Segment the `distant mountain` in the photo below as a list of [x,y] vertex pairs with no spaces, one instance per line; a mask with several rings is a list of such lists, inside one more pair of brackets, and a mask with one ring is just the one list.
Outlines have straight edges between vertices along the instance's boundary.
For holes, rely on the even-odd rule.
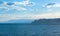
[[60,24],[60,18],[55,18],[57,19],[42,19],[36,20],[30,24]]
[[19,19],[17,20],[10,20],[3,23],[31,23],[35,20],[29,19]]

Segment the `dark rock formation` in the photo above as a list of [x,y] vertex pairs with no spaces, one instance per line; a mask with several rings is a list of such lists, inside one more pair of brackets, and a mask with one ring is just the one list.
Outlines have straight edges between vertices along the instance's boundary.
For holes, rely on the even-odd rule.
[[57,19],[42,19],[36,20],[33,22],[31,23],[34,24],[49,24],[47,25],[52,24],[56,24],[54,25],[59,24],[60,24],[60,18],[55,18]]

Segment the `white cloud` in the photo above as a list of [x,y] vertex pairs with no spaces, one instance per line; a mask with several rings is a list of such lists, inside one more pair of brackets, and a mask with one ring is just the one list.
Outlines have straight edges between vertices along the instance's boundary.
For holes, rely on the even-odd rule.
[[[21,2],[11,2],[10,4],[9,2],[5,2],[5,1],[1,2],[1,4],[0,4],[0,9],[6,10],[9,11],[9,10],[17,10],[17,11],[21,11],[21,10],[28,10],[25,7],[22,7],[22,6],[33,6],[35,3],[34,2],[30,2],[29,0],[21,1]],[[21,5],[23,5],[21,6]]]
[[57,2],[53,3],[48,3],[42,6],[48,9],[53,8],[60,8],[60,3],[55,3]]
[[56,7],[60,8],[60,3],[57,3],[53,6]]
[[0,11],[2,8],[3,11],[6,10],[4,11],[8,10],[6,11],[13,10],[21,11],[28,10],[26,8],[18,6],[12,5],[13,6],[5,5],[0,5]]
[[32,6],[36,4],[33,2],[31,2],[28,0],[25,1],[19,2],[15,2],[14,1],[15,5],[19,5],[28,6]]
[[12,20],[23,19],[49,19],[60,18],[60,12],[55,12],[57,13],[51,13],[39,14],[28,14],[22,15],[10,14],[0,14],[0,22]]
[[20,11],[21,10],[27,10],[27,9],[22,7],[16,6],[10,8],[12,8],[12,9]]

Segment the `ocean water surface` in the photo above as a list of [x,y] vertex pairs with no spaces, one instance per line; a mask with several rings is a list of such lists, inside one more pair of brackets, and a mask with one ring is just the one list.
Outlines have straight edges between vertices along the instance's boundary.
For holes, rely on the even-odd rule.
[[27,24],[0,24],[0,36],[60,36],[60,25],[39,25]]

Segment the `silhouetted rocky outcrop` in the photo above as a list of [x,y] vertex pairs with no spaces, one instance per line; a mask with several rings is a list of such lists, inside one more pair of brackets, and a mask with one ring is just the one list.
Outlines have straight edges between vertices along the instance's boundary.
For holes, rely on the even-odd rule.
[[57,19],[42,19],[36,20],[33,22],[31,23],[34,24],[60,24],[60,18],[55,18]]

